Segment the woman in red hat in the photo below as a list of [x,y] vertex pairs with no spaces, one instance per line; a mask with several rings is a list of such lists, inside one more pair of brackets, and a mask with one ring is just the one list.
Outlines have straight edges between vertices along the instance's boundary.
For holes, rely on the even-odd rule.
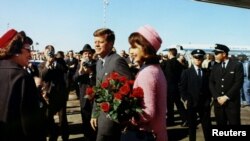
[[0,38],[0,90],[1,91],[0,98],[0,141],[12,141],[16,140],[35,141],[41,141],[46,139],[43,133],[43,125],[41,117],[40,108],[44,106],[40,102],[37,88],[33,78],[24,68],[28,65],[28,62],[31,58],[31,53],[30,46],[33,42],[31,38],[27,37],[24,31],[18,32],[12,28]]

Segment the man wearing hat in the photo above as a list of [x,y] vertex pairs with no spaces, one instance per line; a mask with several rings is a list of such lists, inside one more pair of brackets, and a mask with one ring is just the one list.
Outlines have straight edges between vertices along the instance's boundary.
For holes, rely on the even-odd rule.
[[81,55],[82,56],[81,61],[78,65],[78,68],[75,75],[75,80],[77,84],[78,82],[79,87],[80,95],[79,95],[81,111],[82,123],[83,131],[85,139],[89,141],[95,141],[96,137],[96,133],[95,132],[91,127],[90,123],[92,107],[93,103],[89,100],[90,99],[84,98],[86,90],[87,87],[95,85],[96,73],[96,60],[93,59],[93,55],[95,52],[95,50],[91,48],[92,47],[88,44],[85,44],[82,50],[79,52]]
[[211,95],[209,91],[209,74],[207,70],[207,69],[202,68],[202,63],[204,59],[205,52],[204,51],[200,49],[196,49],[191,52],[193,64],[191,67],[183,71],[181,76],[180,87],[179,87],[181,95],[184,101],[188,100],[187,101],[187,106],[189,129],[189,140],[191,141],[195,141],[196,139],[196,126],[198,121],[197,120],[197,114],[199,115],[202,127],[205,140],[206,141],[210,140],[209,139],[211,127],[210,110]]
[[231,59],[228,57],[228,53],[230,50],[227,46],[220,44],[216,44],[214,51],[216,61],[221,63],[216,64],[213,68],[211,72],[209,84],[210,90],[214,99],[214,109],[215,117],[217,125],[240,125],[240,91],[242,87],[244,78],[243,67],[242,63],[239,62]]

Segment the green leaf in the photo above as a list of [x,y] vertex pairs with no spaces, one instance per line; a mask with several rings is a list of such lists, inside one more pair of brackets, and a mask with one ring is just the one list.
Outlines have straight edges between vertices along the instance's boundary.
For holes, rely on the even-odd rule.
[[118,109],[121,104],[121,101],[119,100],[114,100],[113,105],[113,109],[116,110]]
[[143,112],[143,110],[139,108],[136,108],[136,112],[141,113]]
[[114,114],[110,115],[111,119],[115,121],[118,121],[118,114],[116,113],[112,113]]
[[97,112],[93,112],[91,116],[92,118],[96,118],[99,117],[100,113],[98,110]]

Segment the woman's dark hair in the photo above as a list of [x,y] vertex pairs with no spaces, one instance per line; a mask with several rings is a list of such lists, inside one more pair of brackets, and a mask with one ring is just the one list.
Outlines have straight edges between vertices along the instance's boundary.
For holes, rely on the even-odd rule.
[[16,38],[11,44],[10,48],[7,54],[9,56],[13,56],[13,55],[21,53],[21,50],[25,44],[33,45],[31,44],[33,44],[33,40],[30,37],[26,36],[25,32],[23,31],[22,31],[18,33],[15,38]]
[[159,64],[160,56],[157,55],[155,50],[153,46],[139,33],[137,32],[132,33],[129,37],[129,42],[131,46],[131,48],[136,48],[135,44],[137,43],[137,44],[141,45],[144,52],[147,56],[144,56],[144,60],[146,64]]

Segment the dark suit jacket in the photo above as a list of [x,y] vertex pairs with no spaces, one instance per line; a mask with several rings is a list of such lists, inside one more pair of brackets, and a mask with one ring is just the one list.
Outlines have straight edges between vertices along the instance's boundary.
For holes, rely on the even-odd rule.
[[231,102],[237,102],[239,105],[240,99],[240,89],[242,88],[244,75],[243,71],[243,67],[242,63],[236,61],[230,60],[229,60],[228,64],[227,64],[225,73],[222,72],[222,68],[221,64],[216,64],[213,68],[211,72],[209,83],[210,90],[214,99],[215,99],[216,101],[217,97],[225,95],[228,96]]
[[202,69],[202,74],[203,72],[202,79],[199,78],[195,69],[193,65],[192,67],[183,71],[181,77],[180,85],[179,87],[181,95],[183,99],[184,100],[188,100],[188,103],[189,101],[191,105],[189,106],[194,107],[196,107],[200,105],[200,104],[208,106],[210,106],[211,98],[211,94],[209,90],[209,74],[207,70],[206,69]]
[[78,83],[80,90],[80,103],[81,109],[85,111],[86,112],[88,112],[90,118],[91,114],[92,108],[92,104],[93,104],[90,100],[86,98],[84,98],[87,87],[92,86],[94,86],[96,83],[96,60],[89,60],[89,64],[91,64],[92,65],[88,66],[93,72],[92,74],[87,73],[85,74],[81,74],[81,75],[78,73],[80,68],[80,62],[78,65],[77,70],[74,76],[74,81]]
[[[124,59],[117,54],[113,52],[111,52],[107,57],[106,55],[104,66],[102,66],[102,64],[100,60],[97,62],[97,67],[96,65],[97,70],[97,74],[96,81],[98,83],[102,82],[110,73],[115,72],[113,71],[120,73],[118,74],[126,76],[129,79],[131,79],[131,73],[130,73],[128,65]],[[120,127],[120,125],[115,122],[112,121],[108,118],[107,118],[105,113],[101,111],[100,110],[100,114],[98,117],[98,131],[100,134],[107,135],[114,135],[121,132]],[[96,113],[96,105],[94,104],[93,108],[92,113]]]
[[39,74],[42,79],[46,84],[48,89],[47,90],[47,95],[48,93],[50,107],[53,107],[53,110],[57,111],[63,107],[65,106],[67,99],[66,87],[66,83],[64,77],[65,74],[67,70],[66,65],[65,65],[61,62],[56,60],[56,65],[54,68],[50,69],[46,68],[45,64],[47,63],[45,62],[41,63],[38,67],[39,71]]
[[180,81],[181,74],[182,72],[185,68],[176,58],[171,58],[173,59],[170,59],[166,61],[162,62],[161,66],[162,68],[167,81],[168,87],[168,94],[174,94],[178,93],[178,85]]
[[[67,61],[66,59],[65,62],[68,68],[69,68],[68,71],[68,78],[71,79],[72,79],[72,78],[74,75],[77,69],[78,64],[78,60],[76,58],[72,58],[72,59],[71,61],[68,57]],[[70,68],[71,65],[76,65],[72,68]]]

